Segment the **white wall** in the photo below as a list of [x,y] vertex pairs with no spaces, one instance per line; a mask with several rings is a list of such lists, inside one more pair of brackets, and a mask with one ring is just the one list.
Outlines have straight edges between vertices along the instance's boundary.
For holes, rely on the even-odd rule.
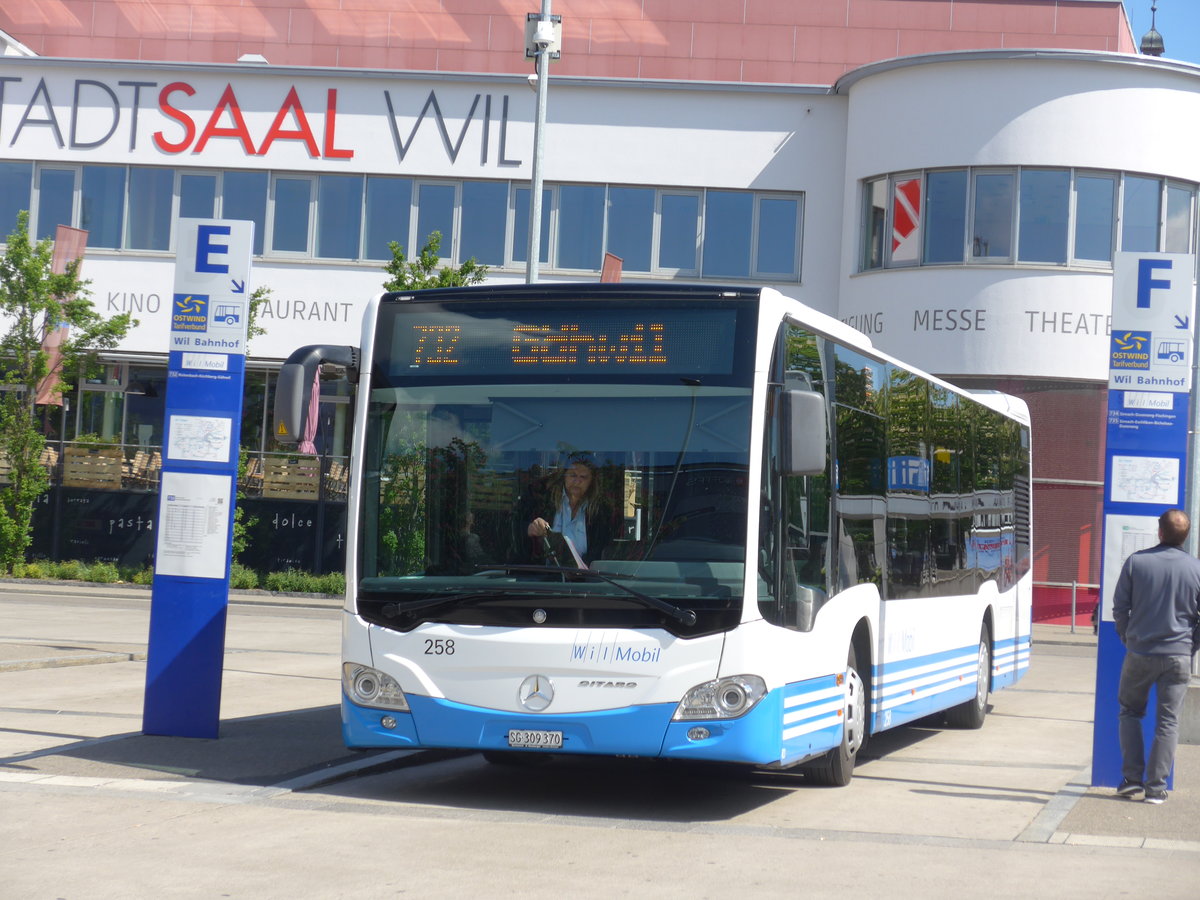
[[[849,78],[843,92],[848,96],[847,151],[840,264],[843,275],[838,316],[873,329],[872,340],[883,349],[929,370],[943,374],[1008,375],[1105,380],[1107,376],[1107,318],[1111,302],[1111,273],[1038,266],[964,266],[893,269],[856,274],[861,236],[861,181],[876,175],[947,166],[1057,166],[1134,172],[1200,183],[1200,67],[1158,64],[1143,58],[1108,54],[1014,54],[1005,59],[993,54],[955,54],[872,66]],[[962,316],[946,316],[945,310],[969,310],[985,327],[962,331]]]
[[[254,66],[99,63],[38,59],[0,62],[4,104],[0,114],[0,158],[68,163],[159,165],[181,168],[269,168],[277,171],[375,173],[416,177],[527,180],[530,176],[535,95],[522,78],[474,76],[426,77],[346,70],[299,70]],[[804,88],[684,85],[671,87],[599,80],[588,83],[551,80],[544,175],[547,181],[805,192],[802,282],[779,285],[781,290],[831,314],[836,311],[841,224],[847,100]],[[272,301],[262,315],[269,332],[252,343],[252,356],[283,357],[296,345],[316,341],[355,342],[362,310],[384,281],[381,268],[308,261],[255,260],[252,284],[272,287]],[[140,321],[119,349],[129,352],[165,353],[174,259],[168,255],[92,250],[82,269],[99,309],[107,315],[128,310]],[[523,281],[524,272],[493,270],[492,281]],[[428,101],[434,95],[440,119]],[[557,280],[543,268],[542,280]]]

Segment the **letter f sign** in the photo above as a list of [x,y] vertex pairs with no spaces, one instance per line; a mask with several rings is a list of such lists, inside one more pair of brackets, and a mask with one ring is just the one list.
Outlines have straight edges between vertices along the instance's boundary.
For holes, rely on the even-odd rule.
[[1154,279],[1152,270],[1160,268],[1171,270],[1172,266],[1172,260],[1166,259],[1148,259],[1144,258],[1138,260],[1138,274],[1136,307],[1148,309],[1151,304],[1150,291],[1154,289],[1170,290],[1171,282],[1165,279]]

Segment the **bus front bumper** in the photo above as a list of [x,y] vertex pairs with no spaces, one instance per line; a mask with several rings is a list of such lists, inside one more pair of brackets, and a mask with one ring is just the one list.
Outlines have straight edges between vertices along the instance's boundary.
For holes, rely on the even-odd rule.
[[799,759],[785,759],[781,749],[782,691],[772,691],[747,713],[737,719],[671,721],[677,704],[668,703],[559,715],[531,715],[476,707],[438,699],[408,694],[411,713],[362,707],[342,696],[342,727],[345,744],[352,748],[509,750],[511,732],[561,733],[561,746],[544,749],[522,748],[521,752],[653,757],[761,765],[774,765]]

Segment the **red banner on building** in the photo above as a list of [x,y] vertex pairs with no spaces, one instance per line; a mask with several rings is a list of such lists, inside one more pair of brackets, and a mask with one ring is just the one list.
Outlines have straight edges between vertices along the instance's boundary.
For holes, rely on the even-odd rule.
[[[43,325],[42,349],[47,353],[48,374],[38,386],[36,402],[40,404],[62,405],[61,395],[57,390],[62,359],[61,346],[68,336],[67,322],[52,322],[48,320]],[[87,247],[88,231],[59,224],[56,231],[51,267],[54,274],[64,274],[71,262],[77,261],[81,263]]]

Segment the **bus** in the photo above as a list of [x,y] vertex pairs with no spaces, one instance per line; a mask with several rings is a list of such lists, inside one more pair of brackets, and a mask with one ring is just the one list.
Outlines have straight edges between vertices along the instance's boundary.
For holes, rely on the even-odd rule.
[[353,748],[452,748],[482,751],[489,760],[520,762],[545,754],[595,754],[796,768],[818,783],[844,786],[869,735],[939,713],[951,727],[982,727],[991,692],[1016,682],[1030,666],[1031,608],[1030,417],[1022,401],[997,392],[969,392],[897,362],[849,326],[768,288],[627,284],[482,286],[382,294],[368,304],[359,347],[309,345],[294,352],[279,372],[274,431],[283,442],[304,436],[320,366],[331,365],[357,384],[350,471],[341,707],[344,740]]

